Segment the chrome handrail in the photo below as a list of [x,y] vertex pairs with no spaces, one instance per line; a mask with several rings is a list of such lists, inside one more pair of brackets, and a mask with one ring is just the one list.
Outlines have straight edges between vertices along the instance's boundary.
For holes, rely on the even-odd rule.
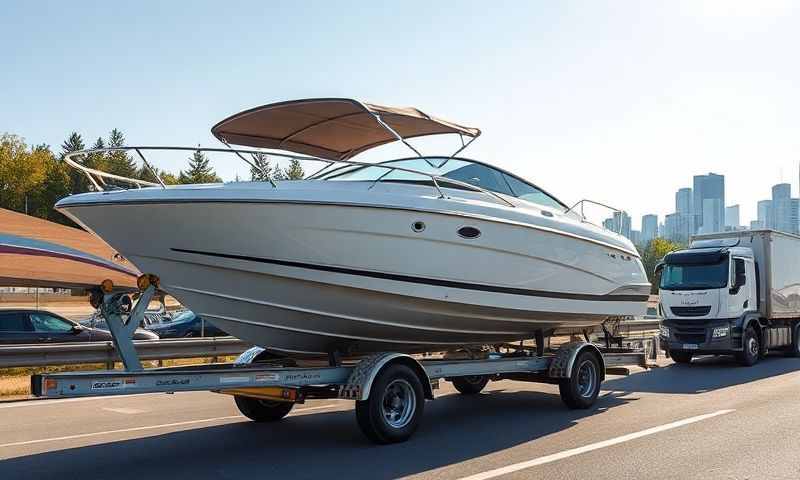
[[[252,155],[264,155],[302,161],[314,161],[326,163],[325,167],[308,178],[314,177],[327,167],[338,163],[355,166],[374,167],[387,169],[387,173],[377,178],[369,188],[381,181],[391,172],[398,171],[421,175],[430,179],[440,198],[449,198],[442,189],[440,181],[461,186],[470,190],[488,195],[511,207],[517,207],[497,193],[472,184],[418,170],[396,166],[348,160],[333,160],[315,157],[288,154],[266,150],[223,148],[191,147],[174,146],[122,146],[96,149],[89,149],[66,153],[63,158],[67,164],[83,172],[97,191],[105,191],[107,185],[104,179],[120,181],[140,188],[145,187],[159,187],[166,189],[166,185],[153,167],[141,151],[175,151],[208,152],[234,154],[257,170],[258,166],[244,158],[243,154]],[[145,166],[156,179],[157,183],[144,180],[126,177],[106,172],[89,167],[77,161],[76,157],[100,153],[116,152],[114,151],[135,151]],[[268,173],[266,177],[274,189],[279,187]]]

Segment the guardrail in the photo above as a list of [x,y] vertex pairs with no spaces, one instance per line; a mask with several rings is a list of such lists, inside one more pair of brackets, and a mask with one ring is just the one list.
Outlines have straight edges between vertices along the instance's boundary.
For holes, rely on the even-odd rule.
[[[48,344],[28,344],[0,346],[0,368],[48,366],[102,363],[110,365],[121,360],[113,343],[109,341],[99,342]],[[233,337],[211,337],[213,338],[189,339],[149,340],[133,341],[141,360],[162,360],[178,358],[193,358],[238,355],[252,345]]]
[[[122,361],[111,341],[98,342],[51,344],[0,345],[0,368],[50,366],[102,363],[113,369],[113,363]],[[179,358],[195,358],[238,355],[252,345],[233,337],[212,337],[210,338],[151,340],[133,341],[139,358],[143,360],[163,360]],[[655,319],[645,319],[621,322],[620,334],[627,339],[657,339],[659,321]],[[658,348],[656,344],[647,349],[649,358],[654,358]],[[621,362],[622,358],[614,360]]]

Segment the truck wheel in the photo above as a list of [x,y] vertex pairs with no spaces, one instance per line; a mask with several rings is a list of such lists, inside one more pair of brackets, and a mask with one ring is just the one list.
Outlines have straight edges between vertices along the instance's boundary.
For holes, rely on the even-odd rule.
[[760,351],[760,345],[759,338],[754,328],[751,326],[745,330],[742,341],[743,343],[743,351],[736,356],[740,364],[744,366],[752,366],[758,362]]
[[690,364],[693,356],[692,352],[680,351],[670,351],[670,358],[672,358],[675,363],[686,364]]
[[373,442],[383,444],[403,442],[410,438],[417,428],[422,416],[425,398],[422,384],[419,377],[410,367],[400,364],[395,364],[389,366],[379,373],[373,382],[368,399],[357,401],[355,410],[358,424],[363,433]]
[[576,409],[585,409],[591,407],[594,403],[600,391],[600,365],[595,355],[588,351],[584,351],[578,355],[573,365],[570,378],[561,379],[559,383],[559,389],[562,400],[569,408]]
[[489,382],[489,377],[484,375],[476,375],[474,376],[456,377],[451,379],[454,387],[459,393],[467,395],[476,394],[481,392]]
[[787,352],[787,356],[794,357],[800,357],[800,324],[795,326],[792,332],[792,339],[791,344]]
[[235,395],[234,398],[236,404],[241,413],[250,419],[256,422],[271,422],[279,420],[286,416],[292,409],[295,403],[287,402],[272,401],[249,397]]

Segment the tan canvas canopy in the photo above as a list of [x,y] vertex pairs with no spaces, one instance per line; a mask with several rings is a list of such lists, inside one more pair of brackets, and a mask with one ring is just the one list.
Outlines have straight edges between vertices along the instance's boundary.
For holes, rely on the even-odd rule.
[[213,135],[224,143],[282,150],[334,160],[345,160],[374,147],[399,140],[395,133],[404,139],[439,134],[459,134],[474,138],[480,135],[480,129],[466,127],[433,117],[413,108],[395,108],[365,103],[352,99],[327,98],[289,101],[262,106],[236,114],[216,124],[212,129]]

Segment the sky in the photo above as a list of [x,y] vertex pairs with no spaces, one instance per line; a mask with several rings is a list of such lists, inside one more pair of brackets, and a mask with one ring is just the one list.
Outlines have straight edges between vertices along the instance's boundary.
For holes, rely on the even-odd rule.
[[[220,145],[210,134],[211,125],[235,112],[267,103],[307,97],[347,97],[387,105],[411,107],[482,130],[483,134],[464,154],[520,174],[569,204],[587,197],[629,211],[636,229],[643,213],[671,214],[676,189],[691,185],[693,175],[713,172],[726,175],[726,204],[740,204],[743,224],[756,217],[756,201],[769,197],[772,184],[789,181],[797,197],[800,159],[800,3],[787,1],[702,0],[661,2],[647,1],[390,2],[228,1],[51,2],[4,1],[0,27],[3,60],[0,64],[0,131],[21,135],[30,144],[48,143],[56,149],[73,130],[90,142],[114,128],[122,129],[129,145]],[[249,174],[239,161],[218,159],[214,165],[225,180]],[[451,153],[457,139],[428,142],[426,153]],[[393,146],[365,155],[365,160],[390,158],[405,153]],[[158,166],[175,171],[185,166],[185,157],[158,158]]]

